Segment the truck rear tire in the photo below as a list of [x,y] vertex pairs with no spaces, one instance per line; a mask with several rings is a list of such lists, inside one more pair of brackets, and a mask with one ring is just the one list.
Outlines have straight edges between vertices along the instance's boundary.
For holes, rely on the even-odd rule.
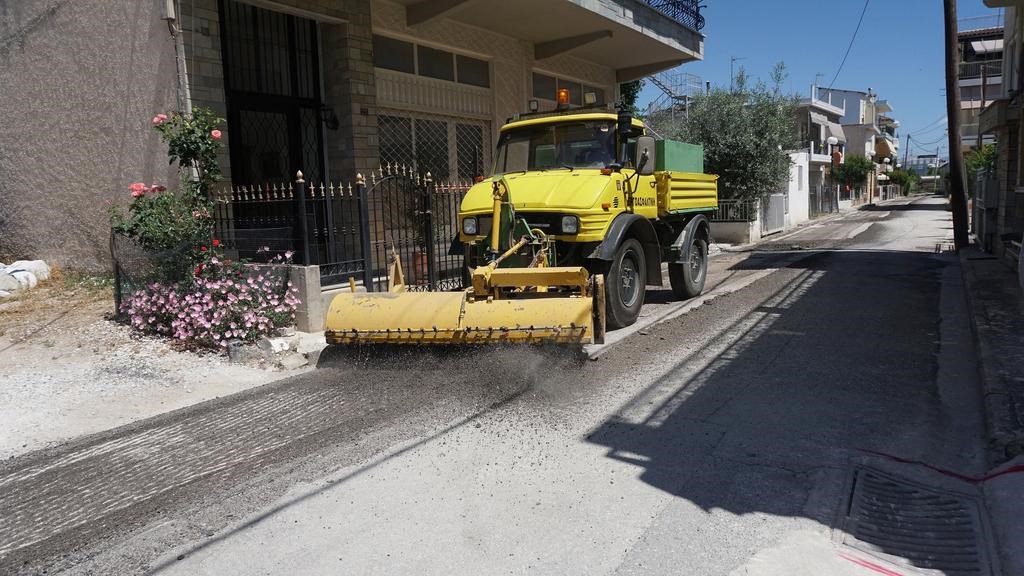
[[608,329],[616,329],[628,326],[635,322],[645,299],[646,279],[645,260],[643,248],[639,241],[633,238],[627,238],[617,248],[607,273],[605,282],[607,325]]
[[688,299],[700,295],[703,290],[707,274],[707,259],[708,245],[704,239],[695,236],[691,238],[690,256],[687,262],[668,263],[668,267],[670,283],[675,297],[679,299]]

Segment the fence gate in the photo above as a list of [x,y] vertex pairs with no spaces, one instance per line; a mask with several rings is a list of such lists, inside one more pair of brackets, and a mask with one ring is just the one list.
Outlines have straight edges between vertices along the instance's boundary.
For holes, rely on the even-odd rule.
[[822,215],[838,211],[838,193],[835,187],[824,184],[819,184],[811,188],[809,199],[809,215],[813,218]]
[[786,194],[771,194],[763,203],[762,234],[769,234],[784,230],[785,225],[786,199]]
[[463,289],[463,257],[448,254],[451,243],[457,235],[457,215],[461,199],[468,185],[437,183],[429,175],[423,176],[406,167],[389,165],[373,174],[365,192],[368,209],[367,235],[369,249],[365,253],[369,273],[366,280],[368,291],[387,291],[389,266],[393,252],[399,255],[408,290],[435,291]]

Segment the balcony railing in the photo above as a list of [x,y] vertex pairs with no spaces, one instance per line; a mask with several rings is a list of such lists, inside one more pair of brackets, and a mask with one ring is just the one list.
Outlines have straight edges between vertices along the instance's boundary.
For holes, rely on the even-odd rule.
[[958,31],[965,32],[975,30],[1004,27],[1004,21],[1003,15],[998,13],[988,15],[963,18],[959,19],[957,23]]
[[705,21],[700,12],[699,0],[646,0],[647,4],[679,23],[693,30],[698,31],[704,27]]
[[959,75],[959,79],[981,78],[983,74],[988,78],[1000,77],[1002,72],[1002,59],[994,60],[976,62],[961,62],[960,66]]

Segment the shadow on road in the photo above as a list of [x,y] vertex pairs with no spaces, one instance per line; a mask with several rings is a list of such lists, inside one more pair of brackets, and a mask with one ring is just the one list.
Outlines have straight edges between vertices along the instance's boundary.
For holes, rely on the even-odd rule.
[[645,483],[711,511],[719,508],[737,515],[761,513],[783,516],[806,516],[828,525],[837,508],[814,517],[806,507],[818,472],[829,469],[841,475],[858,450],[871,450],[935,462],[939,446],[945,446],[947,467],[968,466],[967,459],[959,460],[955,439],[943,445],[942,408],[936,384],[941,274],[947,260],[911,252],[839,252],[815,254],[791,265],[802,270],[793,281],[723,333],[708,348],[683,359],[588,436],[589,442],[608,447],[607,457],[637,466]]

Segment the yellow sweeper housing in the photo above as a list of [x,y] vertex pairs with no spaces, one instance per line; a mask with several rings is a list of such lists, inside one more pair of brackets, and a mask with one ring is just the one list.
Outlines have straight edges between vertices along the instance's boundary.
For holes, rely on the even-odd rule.
[[[517,228],[501,229],[501,222],[515,222],[506,182],[499,180],[493,184],[493,223],[490,238],[491,262],[474,268],[470,273],[471,287],[461,292],[414,292],[406,290],[399,256],[393,253],[389,277],[389,292],[345,293],[335,296],[326,317],[326,340],[334,344],[475,344],[508,342],[582,344],[604,341],[604,302],[603,279],[600,275],[593,276],[583,267],[549,267],[554,244],[539,230],[518,229],[525,233],[510,246],[501,246],[502,237],[511,240],[509,232]],[[527,266],[499,268],[511,256],[528,261]]]

